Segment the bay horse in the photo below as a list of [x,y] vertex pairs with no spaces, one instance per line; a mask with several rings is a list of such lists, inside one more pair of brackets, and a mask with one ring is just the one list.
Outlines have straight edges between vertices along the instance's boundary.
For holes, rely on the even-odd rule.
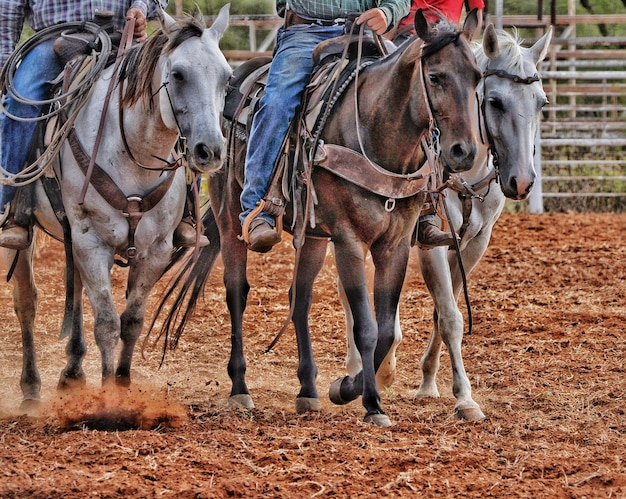
[[[548,102],[537,69],[547,54],[552,34],[551,28],[530,47],[522,47],[522,39],[503,30],[496,30],[491,23],[484,31],[482,44],[474,43],[473,49],[483,77],[478,87],[479,114],[475,120],[480,121],[481,143],[474,165],[469,171],[451,176],[444,196],[452,226],[461,237],[459,245],[463,266],[461,267],[454,248],[417,249],[420,267],[425,283],[434,302],[433,320],[434,324],[427,350],[421,360],[422,379],[415,398],[440,397],[436,382],[442,343],[446,344],[449,353],[453,377],[452,391],[457,400],[454,410],[458,417],[471,421],[483,419],[484,415],[479,405],[472,399],[470,382],[466,373],[461,352],[464,322],[458,303],[463,286],[463,269],[468,276],[475,268],[487,249],[494,225],[502,213],[506,199],[521,200],[528,198],[536,178],[534,160],[537,136],[542,109]],[[394,342],[376,376],[379,386],[389,386],[394,379],[396,366],[395,352],[402,338],[400,323],[396,321]],[[340,296],[347,318],[348,352],[346,362],[348,373],[353,376],[361,370],[361,360],[352,335],[352,320],[349,307],[339,281]]]
[[[93,310],[95,340],[101,355],[102,383],[129,384],[134,347],[143,327],[146,304],[150,292],[174,256],[173,233],[182,216],[187,193],[185,168],[175,168],[182,163],[170,160],[180,136],[186,138],[188,165],[193,171],[211,173],[221,168],[226,154],[226,140],[220,127],[226,85],[232,71],[219,47],[219,42],[229,22],[229,4],[221,9],[213,25],[208,30],[201,16],[175,20],[161,10],[161,27],[144,42],[130,47],[124,52],[120,65],[105,68],[93,83],[93,89],[76,116],[72,130],[62,144],[54,169],[58,181],[71,237],[71,262],[67,261],[66,272],[75,264],[74,280],[67,283],[74,287],[72,311],[63,325],[62,336],[69,336],[66,351],[68,359],[57,386],[62,389],[86,384],[82,363],[86,350],[83,334],[82,289],[86,291]],[[13,302],[22,331],[23,361],[21,380],[24,408],[36,406],[40,398],[41,379],[37,366],[34,338],[34,329],[37,295],[33,265],[34,243],[25,251],[2,250],[2,256],[8,267],[12,262]],[[36,205],[34,213],[37,226],[60,241],[64,240],[63,228],[56,216],[40,179],[35,185]],[[128,272],[125,310],[118,315],[112,293],[111,269],[120,256],[127,259]],[[86,173],[101,122],[102,131],[92,176],[87,184]],[[116,346],[122,340],[119,362],[115,365]],[[118,91],[109,92],[112,79]],[[85,186],[84,200],[80,196]]]
[[[442,164],[453,172],[471,168],[477,148],[477,131],[473,118],[476,88],[481,75],[469,45],[479,25],[476,10],[469,14],[461,30],[444,20],[435,26],[429,26],[422,12],[417,11],[415,25],[420,37],[391,54],[368,65],[346,84],[342,97],[335,102],[321,134],[324,152],[337,152],[342,159],[331,161],[349,170],[360,166],[366,170],[360,179],[383,178],[388,183],[409,183],[419,177],[428,153],[421,143],[423,136],[432,134],[435,125]],[[355,325],[356,344],[365,361],[363,373],[341,387],[342,391],[362,394],[366,421],[382,427],[392,424],[384,412],[375,380],[375,372],[393,336],[393,321],[405,274],[410,248],[410,240],[426,193],[425,181],[415,194],[404,197],[375,193],[328,170],[324,167],[314,166],[310,179],[315,191],[314,226],[306,225],[306,234],[296,253],[296,271],[290,292],[299,356],[298,375],[301,387],[296,399],[297,413],[320,410],[321,406],[315,382],[317,371],[312,352],[308,324],[314,279],[322,267],[329,240],[335,244],[338,270],[345,285]],[[240,238],[242,229],[239,219],[246,142],[239,134],[232,134],[235,143],[224,169],[209,179],[211,209],[205,216],[205,233],[212,242],[216,240],[215,230],[219,229],[220,249],[213,244],[201,249],[199,261],[191,267],[177,301],[190,292],[181,324],[188,319],[214,260],[221,249],[227,304],[231,319],[231,354],[227,369],[232,382],[229,403],[247,408],[255,407],[245,381],[246,366],[242,328],[242,320],[250,287],[246,273],[247,248]],[[375,315],[369,302],[365,262],[366,251],[371,251],[376,269],[374,284]]]

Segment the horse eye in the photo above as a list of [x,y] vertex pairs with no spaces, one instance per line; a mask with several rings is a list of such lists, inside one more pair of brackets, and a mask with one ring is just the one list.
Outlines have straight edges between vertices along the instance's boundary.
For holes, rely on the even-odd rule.
[[183,81],[184,79],[184,78],[183,74],[179,71],[172,71],[171,74],[171,76],[174,80],[179,81]]
[[432,85],[439,85],[440,83],[440,79],[438,75],[434,74],[429,74],[429,80]]
[[502,102],[500,99],[494,98],[489,98],[488,101],[491,107],[495,109],[500,111],[504,111],[504,107]]

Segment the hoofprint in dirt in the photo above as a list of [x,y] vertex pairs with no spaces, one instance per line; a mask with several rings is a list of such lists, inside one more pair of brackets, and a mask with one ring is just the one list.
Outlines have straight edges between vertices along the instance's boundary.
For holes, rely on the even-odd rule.
[[[419,362],[429,335],[432,308],[413,254],[402,298],[401,317],[405,337],[398,351],[398,377],[383,397],[395,426],[383,430],[363,423],[360,402],[338,408],[325,399],[320,415],[298,416],[292,406],[298,390],[296,349],[292,331],[267,355],[263,352],[287,317],[287,293],[294,255],[288,240],[268,254],[251,256],[251,290],[246,317],[248,376],[258,407],[250,412],[227,409],[229,383],[226,371],[229,327],[220,270],[213,271],[201,306],[176,350],[167,354],[164,366],[159,369],[160,347],[145,349],[145,358],[138,358],[133,373],[134,384],[119,405],[132,426],[152,429],[117,431],[94,430],[69,416],[101,404],[111,409],[115,399],[99,393],[99,355],[91,337],[85,367],[89,384],[85,404],[56,396],[56,381],[64,363],[64,343],[58,339],[63,307],[62,247],[49,239],[38,253],[40,301],[36,338],[43,381],[44,411],[39,417],[18,416],[21,361],[19,327],[12,311],[10,286],[3,286],[0,380],[0,497],[237,497],[353,497],[357,496],[488,497],[626,497],[626,381],[622,359],[626,353],[626,246],[624,242],[625,214],[504,214],[495,227],[491,245],[469,282],[474,316],[474,333],[463,340],[467,371],[486,419],[477,423],[465,423],[450,416],[454,401],[450,392],[451,372],[444,358],[440,380],[441,399],[418,401],[412,397],[419,384]],[[320,372],[318,384],[322,390],[344,370],[345,346],[343,316],[336,294],[334,264],[330,256],[318,280],[312,314],[313,345]],[[122,307],[124,274],[119,269],[113,282]]]

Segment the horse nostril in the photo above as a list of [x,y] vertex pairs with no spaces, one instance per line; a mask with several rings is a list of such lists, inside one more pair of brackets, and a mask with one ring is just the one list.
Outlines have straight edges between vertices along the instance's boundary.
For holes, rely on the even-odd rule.
[[213,154],[208,146],[204,143],[200,143],[195,146],[194,151],[194,156],[196,160],[200,163],[204,163],[208,162],[211,158]]
[[458,161],[463,161],[467,159],[473,159],[476,152],[476,148],[463,142],[461,142],[453,145],[451,149],[451,154],[454,159]]

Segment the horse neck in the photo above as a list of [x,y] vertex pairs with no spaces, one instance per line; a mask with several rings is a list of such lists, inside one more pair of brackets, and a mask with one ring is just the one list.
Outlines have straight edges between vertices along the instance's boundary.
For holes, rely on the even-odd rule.
[[[138,163],[155,168],[164,165],[164,161],[155,158],[168,159],[178,138],[178,130],[169,128],[165,124],[160,112],[161,106],[160,100],[162,92],[157,92],[149,103],[141,99],[133,106],[122,111],[123,121],[123,131],[134,158]],[[152,88],[159,88],[160,84],[155,76],[152,83]]]
[[478,151],[472,168],[468,171],[462,174],[463,178],[470,183],[477,182],[489,175],[494,168],[491,161],[492,157],[490,153],[486,126],[482,111],[482,104],[481,87],[478,88],[477,95],[477,100],[474,118],[480,134],[480,141],[478,145]]
[[[366,155],[385,168],[396,173],[411,173],[420,167],[425,158],[421,147],[420,138],[428,130],[429,118],[427,111],[421,113],[417,122],[410,114],[415,84],[422,88],[421,82],[414,82],[415,71],[411,76],[398,68],[399,64],[386,60],[381,61],[366,68],[346,91],[341,109],[335,111],[335,116],[340,116],[344,131],[343,138],[348,146],[359,151],[363,145]],[[358,93],[356,101],[358,102],[358,134],[355,131],[355,88]],[[362,138],[359,144],[358,136]]]

